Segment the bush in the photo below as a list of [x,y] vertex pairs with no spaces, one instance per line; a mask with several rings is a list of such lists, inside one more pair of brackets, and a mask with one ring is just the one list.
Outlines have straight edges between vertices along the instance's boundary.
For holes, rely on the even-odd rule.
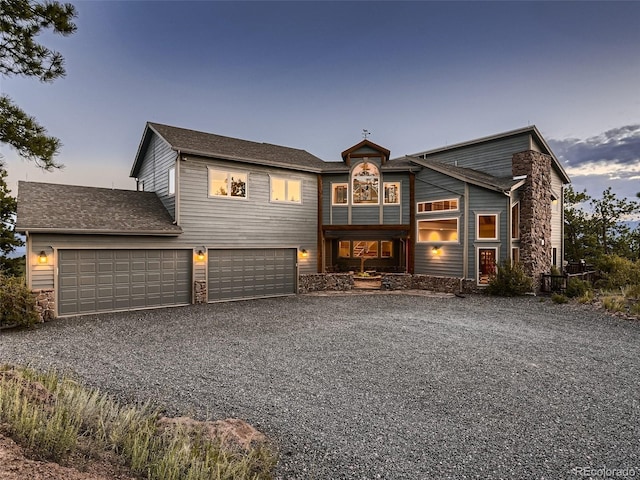
[[577,278],[569,278],[567,283],[566,294],[568,298],[582,297],[592,290],[590,283]]
[[554,293],[551,298],[554,303],[559,304],[563,304],[568,302],[570,300],[565,295]]
[[507,259],[498,265],[496,275],[490,279],[487,289],[488,294],[500,296],[514,296],[523,295],[533,290],[533,282],[531,278],[526,275],[521,264],[517,263],[513,264]]
[[600,272],[602,277],[597,283],[598,288],[613,289],[617,289],[624,286],[640,284],[640,261],[634,262],[628,259],[620,257],[616,255],[607,255],[598,260],[596,267]]
[[26,285],[23,278],[5,276],[4,274],[0,273],[0,326],[7,325],[13,325],[27,327],[32,326],[40,320],[35,308],[35,300],[31,292]]

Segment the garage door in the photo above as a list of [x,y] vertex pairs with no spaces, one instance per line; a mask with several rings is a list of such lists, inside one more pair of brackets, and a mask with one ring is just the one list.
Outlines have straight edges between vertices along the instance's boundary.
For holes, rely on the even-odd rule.
[[208,293],[210,301],[214,301],[296,294],[296,287],[297,269],[296,265],[297,249],[254,249],[246,250],[230,249],[228,250],[209,250]]
[[188,250],[59,250],[58,311],[60,316],[68,315],[186,304],[191,303],[192,263],[192,252]]

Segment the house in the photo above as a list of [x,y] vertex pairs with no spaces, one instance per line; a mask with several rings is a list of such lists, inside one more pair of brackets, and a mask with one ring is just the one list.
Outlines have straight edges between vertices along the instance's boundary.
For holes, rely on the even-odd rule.
[[130,174],[137,181],[137,191],[25,182],[19,182],[16,230],[27,236],[27,283],[50,308],[52,317],[89,313],[295,294],[301,277],[318,273],[362,269],[453,278],[481,289],[500,260],[508,258],[521,263],[535,280],[553,265],[560,265],[563,257],[562,209],[563,187],[570,179],[535,126],[391,159],[389,150],[366,139],[342,152],[342,161],[324,161],[303,150],[233,138],[153,123],[147,123]]

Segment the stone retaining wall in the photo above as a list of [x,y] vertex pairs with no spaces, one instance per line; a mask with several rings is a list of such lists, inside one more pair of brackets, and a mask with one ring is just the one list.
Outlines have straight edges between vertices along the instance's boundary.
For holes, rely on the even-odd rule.
[[55,291],[52,289],[42,289],[38,290],[33,290],[32,292],[35,298],[35,308],[41,322],[49,321],[55,319]]
[[345,291],[353,289],[354,281],[352,275],[348,273],[329,273],[325,274],[303,274],[299,275],[298,293],[306,293],[318,291]]
[[[407,290],[414,289],[448,293],[469,293],[481,291],[473,279],[463,280],[459,278],[443,277],[424,275],[401,274],[391,273],[381,273],[381,290]],[[351,274],[345,273],[327,273],[325,274],[308,274],[299,276],[299,293],[305,293],[317,291],[345,291],[354,289],[354,280]]]

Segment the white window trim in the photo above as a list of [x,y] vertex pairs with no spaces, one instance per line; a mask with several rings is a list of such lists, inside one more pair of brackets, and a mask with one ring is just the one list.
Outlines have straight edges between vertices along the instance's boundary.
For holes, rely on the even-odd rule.
[[[445,198],[416,202],[416,215],[429,215],[450,212],[456,212],[460,211],[460,197],[456,198]],[[443,202],[446,201],[456,201],[457,208],[453,209],[443,210],[419,211],[419,205],[439,202]]]
[[[510,231],[511,239],[514,240],[519,240],[520,238],[520,221],[521,217],[520,206],[520,201],[515,201],[511,206],[511,214],[510,218],[511,220]],[[518,223],[517,236],[515,237],[511,234],[513,234],[513,224],[514,220],[513,215],[513,208],[517,205],[518,207]]]
[[[249,172],[238,170],[228,170],[224,168],[219,168],[208,166],[207,169],[207,194],[208,198],[222,199],[243,200],[247,200],[249,196]],[[210,177],[211,171],[223,173],[227,174],[227,181],[228,195],[212,195],[210,192]],[[237,196],[231,196],[230,191],[230,185],[229,185],[231,176],[235,174],[246,176],[245,193],[245,197]]]
[[[289,178],[281,176],[275,175],[269,175],[270,184],[269,187],[269,199],[271,203],[282,204],[294,204],[298,205],[302,204],[303,192],[303,183],[302,179],[294,178]],[[296,201],[286,200],[274,200],[272,197],[272,183],[273,179],[281,180],[285,182],[285,196],[288,197],[289,187],[289,182],[298,182],[300,185],[300,200]]]
[[175,196],[176,190],[176,168],[177,167],[173,166],[168,169],[167,175],[168,173],[167,182],[168,182],[167,186],[168,196]]
[[475,260],[476,265],[475,269],[476,273],[476,282],[477,286],[487,286],[487,284],[480,283],[480,256],[479,251],[480,249],[487,250],[495,250],[496,269],[499,262],[499,246],[485,246],[481,245],[476,247],[476,262]]
[[[460,217],[434,217],[432,218],[424,218],[416,221],[416,243],[425,244],[460,244]],[[420,241],[419,231],[419,227],[421,222],[428,222],[441,221],[443,220],[456,220],[456,224],[457,240],[450,240],[430,241],[432,240],[424,241]]]
[[[390,182],[383,182],[382,196],[382,200],[384,205],[400,205],[401,203],[401,194],[402,182],[398,181],[394,181]],[[397,201],[395,202],[386,202],[385,199],[385,194],[386,186],[388,185],[397,185],[398,187],[397,192],[398,190],[398,194]]]
[[[334,206],[341,207],[345,207],[349,205],[349,203],[350,195],[349,182],[339,182],[335,183],[331,183],[331,205]],[[344,203],[335,203],[334,201],[335,197],[334,192],[335,194],[335,188],[339,186],[346,186],[346,192],[347,198],[346,196],[347,201]]]
[[[500,217],[499,213],[493,212],[475,212],[475,218],[476,216],[475,225],[476,226],[475,233],[476,241],[485,242],[492,242],[499,241],[500,237]],[[496,216],[496,236],[492,238],[479,238],[479,220],[480,216]]]

